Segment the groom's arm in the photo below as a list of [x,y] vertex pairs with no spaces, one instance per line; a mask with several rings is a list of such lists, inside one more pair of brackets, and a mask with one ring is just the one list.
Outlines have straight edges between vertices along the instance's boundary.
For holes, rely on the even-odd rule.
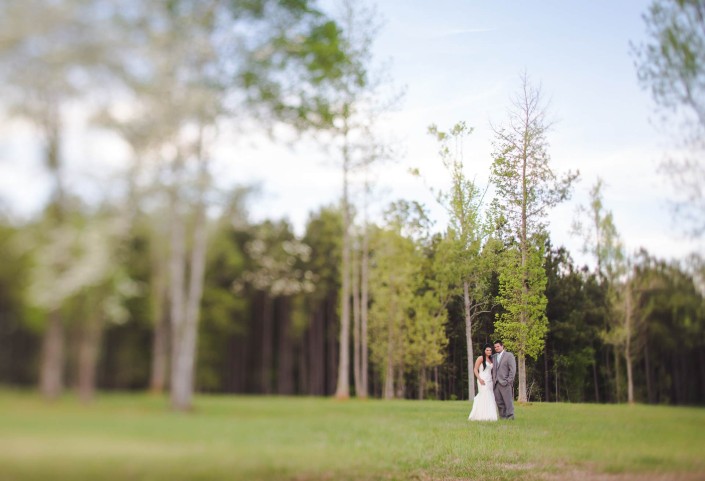
[[507,380],[507,384],[509,384],[513,383],[515,377],[516,369],[516,360],[513,354],[508,360],[508,375],[506,379]]

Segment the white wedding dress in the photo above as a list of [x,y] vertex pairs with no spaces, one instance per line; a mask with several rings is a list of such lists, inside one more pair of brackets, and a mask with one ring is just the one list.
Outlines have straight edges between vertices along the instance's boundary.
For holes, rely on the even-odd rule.
[[481,364],[479,370],[480,378],[486,383],[483,385],[477,382],[478,392],[474,398],[471,412],[468,419],[474,421],[498,421],[498,413],[493,390],[492,373],[492,364],[488,363],[485,370]]

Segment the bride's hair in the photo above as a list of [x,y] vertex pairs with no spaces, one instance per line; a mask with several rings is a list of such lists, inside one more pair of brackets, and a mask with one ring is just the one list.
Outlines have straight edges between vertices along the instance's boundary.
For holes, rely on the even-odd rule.
[[[485,352],[487,348],[493,349],[493,347],[491,344],[487,343],[488,344],[485,344],[482,350],[483,354],[482,353],[483,359],[483,370],[486,369],[486,363],[487,357],[486,352]],[[491,358],[491,353],[490,356]]]

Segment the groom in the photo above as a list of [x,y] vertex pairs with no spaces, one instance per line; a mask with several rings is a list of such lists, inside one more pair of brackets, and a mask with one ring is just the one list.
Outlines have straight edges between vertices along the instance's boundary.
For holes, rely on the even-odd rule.
[[514,355],[510,352],[505,350],[501,340],[496,340],[494,344],[493,366],[494,392],[495,399],[499,410],[499,415],[501,419],[514,419],[513,392],[513,384],[516,371],[516,363]]

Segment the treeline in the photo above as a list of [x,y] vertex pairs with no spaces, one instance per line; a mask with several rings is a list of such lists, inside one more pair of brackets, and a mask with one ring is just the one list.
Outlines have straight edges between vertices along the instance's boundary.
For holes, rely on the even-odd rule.
[[[426,207],[410,199],[392,202],[377,221],[367,219],[382,162],[394,156],[385,116],[401,97],[374,65],[371,46],[378,31],[374,9],[349,0],[342,0],[339,15],[330,17],[312,2],[167,0],[146,2],[0,0],[4,14],[0,21],[0,71],[3,113],[31,128],[34,136],[27,150],[37,150],[51,187],[45,208],[30,219],[16,220],[10,207],[2,219],[0,279],[0,383],[35,386],[50,400],[72,385],[87,402],[98,389],[134,389],[169,392],[173,409],[190,409],[193,391],[280,394],[465,399],[473,397],[472,363],[483,343],[501,337],[518,358],[517,400],[622,402],[703,403],[705,380],[702,262],[694,258],[688,268],[641,253],[627,252],[603,200],[599,179],[576,228],[596,266],[576,267],[568,253],[551,246],[547,226],[548,211],[570,197],[578,172],[556,173],[551,169],[548,134],[551,125],[540,90],[525,73],[503,121],[494,122],[488,186],[467,177],[461,143],[473,130],[461,122],[446,131],[430,126],[448,182],[434,193],[448,215],[448,224],[433,231]],[[300,237],[284,220],[250,223],[247,214],[248,191],[219,184],[215,164],[240,152],[224,132],[248,141],[252,132],[290,139],[308,136],[342,170],[341,206],[313,213]],[[103,135],[125,148],[124,164],[87,195],[79,195],[87,182],[71,176],[65,143],[71,134],[85,141]],[[96,152],[93,165],[109,165],[104,152]]]
[[[208,225],[211,233],[199,327],[195,385],[200,392],[278,394],[333,395],[337,383],[341,244],[341,215],[339,209],[328,208],[311,215],[304,235],[298,238],[284,220],[247,224],[243,199]],[[422,301],[446,259],[441,235],[398,228],[400,222],[419,225],[408,202],[392,206],[388,225],[370,225],[370,360],[368,389],[371,396],[383,397],[390,365],[394,374],[393,396],[410,398],[467,399],[469,381],[462,292],[451,293],[438,322],[422,318],[428,307]],[[156,220],[143,213],[128,236],[121,269],[131,285],[114,307],[118,313],[96,320],[98,294],[83,289],[61,308],[66,328],[66,361],[62,367],[70,386],[111,390],[164,390],[168,381],[169,324],[157,268],[163,247],[150,233],[149,225]],[[618,402],[627,401],[627,377],[624,347],[611,340],[610,289],[605,280],[584,266],[576,266],[568,252],[547,242],[543,262],[546,278],[548,332],[544,352],[528,365],[529,401]],[[700,404],[705,403],[705,316],[702,297],[691,274],[678,264],[659,260],[642,251],[634,263],[635,307],[631,357],[636,401],[649,403]],[[25,301],[33,253],[21,255],[23,235],[34,227],[3,224],[2,231],[3,262],[0,271],[0,383],[21,386],[36,386],[41,362],[43,315]],[[495,337],[494,320],[503,307],[495,304],[477,317],[474,333],[476,353]],[[498,296],[499,272],[491,268],[488,279],[493,296]],[[399,278],[399,290],[382,281]],[[395,319],[394,302],[405,312]]]

